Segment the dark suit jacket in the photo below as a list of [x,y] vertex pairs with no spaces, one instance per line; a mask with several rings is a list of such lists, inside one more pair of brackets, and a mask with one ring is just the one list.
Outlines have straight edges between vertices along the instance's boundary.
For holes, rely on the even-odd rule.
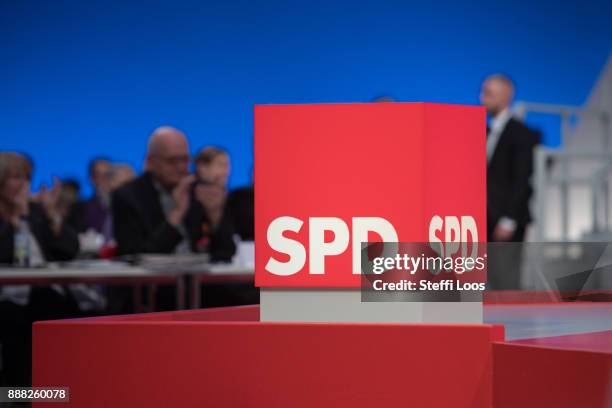
[[[78,254],[79,248],[77,233],[64,222],[58,236],[52,233],[50,221],[39,204],[35,203],[31,203],[28,217],[27,218],[30,229],[41,249],[42,254],[46,261],[63,261],[72,259]],[[15,228],[11,223],[0,220],[0,263],[13,263],[14,251],[14,240]]]
[[533,149],[540,141],[540,134],[527,128],[523,123],[511,117],[499,138],[496,148],[487,167],[487,227],[490,237],[492,230],[500,219],[505,216],[516,221],[519,228],[528,224],[532,220],[528,205],[532,190],[530,183],[530,179],[533,169]]
[[235,233],[237,233],[243,241],[254,241],[254,188],[251,186],[236,189],[229,193],[226,204],[226,208],[227,216],[230,218],[234,228]]
[[[172,253],[183,238],[179,230],[173,226],[169,224],[163,212],[158,192],[154,186],[152,177],[148,172],[121,187],[113,193],[112,200],[113,226],[119,254],[154,253]],[[192,195],[189,209],[185,217],[183,224],[187,233],[191,250],[196,252],[201,241],[206,233],[208,220],[202,206]],[[209,251],[213,260],[230,260],[235,250],[233,239],[233,231],[226,221],[222,221],[222,225],[210,235]]]
[[95,196],[86,201],[80,201],[73,205],[68,216],[67,221],[70,226],[78,232],[84,232],[90,228],[91,228],[100,233],[105,233],[104,228],[107,218],[110,217],[110,209],[104,206],[98,197]]

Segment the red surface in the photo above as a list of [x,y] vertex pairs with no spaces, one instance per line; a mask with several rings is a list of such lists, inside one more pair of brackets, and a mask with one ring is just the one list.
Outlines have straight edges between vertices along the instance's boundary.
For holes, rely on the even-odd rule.
[[[340,255],[326,257],[324,275],[310,275],[308,259],[308,217],[338,217],[351,228],[353,217],[382,217],[393,225],[401,242],[429,242],[429,221],[434,216],[473,216],[477,224],[479,238],[485,239],[485,113],[483,107],[421,103],[394,103],[388,104],[262,105],[255,108],[255,161],[256,249],[256,285],[264,287],[360,287],[360,276],[352,274],[352,244]],[[304,222],[299,233],[285,233],[286,237],[299,241],[306,249],[307,258],[305,266],[293,276],[275,276],[264,269],[271,256],[284,263],[290,258],[285,254],[278,253],[268,246],[267,231],[271,222],[281,216],[295,217]]]
[[[298,407],[361,407],[384,406],[446,407],[487,407],[491,405],[492,339],[498,338],[499,332],[486,325],[330,324],[291,324],[248,322],[223,322],[205,321],[220,313],[214,311],[161,313],[142,316],[143,320],[132,317],[86,319],[37,323],[34,327],[34,385],[69,385],[71,393],[70,407]],[[252,319],[255,309],[244,308],[238,312]],[[57,405],[37,403],[36,407]],[[184,321],[187,316],[196,321]]]
[[567,350],[579,350],[603,353],[608,354],[612,356],[612,331],[599,332],[559,336],[519,340],[512,341],[512,344],[519,344],[533,346],[562,349]]
[[[537,294],[532,292],[515,298],[516,304],[503,303],[485,306],[485,315],[505,317],[510,334],[513,328],[523,333],[531,332],[535,338],[494,343],[494,404],[495,408],[534,407],[612,407],[612,331],[596,331],[611,315],[612,303],[582,302],[541,303]],[[584,330],[584,333],[544,337],[548,333],[565,329]],[[524,301],[529,298],[535,299],[536,303],[528,304]]]
[[[158,313],[37,323],[34,328],[34,384],[40,386],[70,386],[72,407],[169,407],[213,406],[217,407],[336,406],[406,406],[429,407],[488,406],[503,407],[612,407],[612,331],[504,342],[504,327],[493,325],[319,324],[279,324],[258,322],[258,305],[230,308]],[[589,309],[588,303],[563,304],[538,309],[556,312]],[[34,404],[39,407],[56,405]]]
[[496,343],[494,347],[494,408],[538,407],[573,408],[580,407],[607,408],[612,406],[612,354],[541,347],[532,347],[527,345],[508,343]]
[[152,321],[163,321],[167,322],[176,321],[190,321],[194,322],[201,321],[223,321],[228,322],[233,321],[254,322],[258,322],[260,317],[259,310],[259,305],[250,305],[246,306],[240,306],[190,310],[186,310],[178,312],[162,312],[139,314],[135,314],[77,319],[71,320],[74,322],[83,321],[88,322],[131,321],[137,322]]

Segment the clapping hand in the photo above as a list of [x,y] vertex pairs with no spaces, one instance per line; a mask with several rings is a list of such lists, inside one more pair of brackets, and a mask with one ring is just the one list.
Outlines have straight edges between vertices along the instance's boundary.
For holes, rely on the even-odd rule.
[[190,200],[190,188],[195,180],[195,175],[190,175],[183,178],[175,188],[173,189],[172,194],[175,204],[174,208],[168,216],[168,222],[174,226],[178,226],[182,221],[189,208]]
[[218,225],[223,215],[223,211],[225,202],[225,190],[220,184],[200,184],[196,186],[195,193],[196,198],[206,210],[209,220],[214,228]]
[[29,183],[24,183],[14,197],[12,214],[11,212],[10,217],[10,221],[13,225],[18,226],[21,218],[26,217],[29,213],[30,189]]
[[61,182],[57,177],[53,177],[53,186],[49,189],[44,183],[41,187],[38,195],[38,199],[46,214],[51,220],[56,221],[60,215],[58,211],[58,203],[61,191]]

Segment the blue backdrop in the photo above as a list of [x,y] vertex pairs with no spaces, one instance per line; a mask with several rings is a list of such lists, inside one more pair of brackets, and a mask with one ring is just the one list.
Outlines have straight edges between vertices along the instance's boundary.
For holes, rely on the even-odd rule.
[[[491,72],[507,72],[517,81],[519,100],[582,105],[612,48],[612,2],[606,0],[563,2],[537,2],[522,0],[460,2],[354,1],[164,1],[156,2],[110,1],[20,1],[0,2],[0,120],[2,128],[2,148],[28,152],[36,162],[35,185],[55,175],[80,178],[87,195],[86,164],[93,155],[105,155],[141,168],[147,138],[152,129],[163,124],[175,125],[189,134],[192,150],[210,144],[225,146],[233,158],[232,187],[249,183],[252,166],[252,120],[254,103],[364,102],[385,93],[404,101],[426,101],[475,104],[482,77]],[[557,143],[553,131],[546,134],[548,144]]]

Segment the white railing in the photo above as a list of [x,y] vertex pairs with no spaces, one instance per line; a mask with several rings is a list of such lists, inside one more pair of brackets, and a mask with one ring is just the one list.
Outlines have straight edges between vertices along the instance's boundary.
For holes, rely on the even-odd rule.
[[[523,120],[529,113],[540,113],[558,116],[561,121],[561,148],[550,148],[543,146],[538,146],[534,153],[534,174],[533,178],[535,223],[535,242],[545,242],[550,240],[547,236],[546,231],[549,200],[548,188],[551,184],[559,187],[559,200],[561,234],[560,241],[569,241],[570,203],[570,187],[577,185],[586,185],[590,187],[592,204],[592,214],[591,227],[593,233],[610,232],[610,216],[609,212],[610,198],[609,183],[612,167],[612,152],[610,148],[610,139],[609,130],[610,118],[606,112],[592,110],[571,106],[521,102],[516,105],[515,115]],[[578,121],[587,117],[591,117],[601,122],[601,144],[586,149],[568,148],[568,142],[574,137],[575,127],[571,124],[573,120]],[[587,176],[577,177],[572,175],[570,169],[570,163],[579,160],[587,160],[597,164],[597,169]],[[552,161],[558,169],[558,175],[552,176],[549,165]]]

